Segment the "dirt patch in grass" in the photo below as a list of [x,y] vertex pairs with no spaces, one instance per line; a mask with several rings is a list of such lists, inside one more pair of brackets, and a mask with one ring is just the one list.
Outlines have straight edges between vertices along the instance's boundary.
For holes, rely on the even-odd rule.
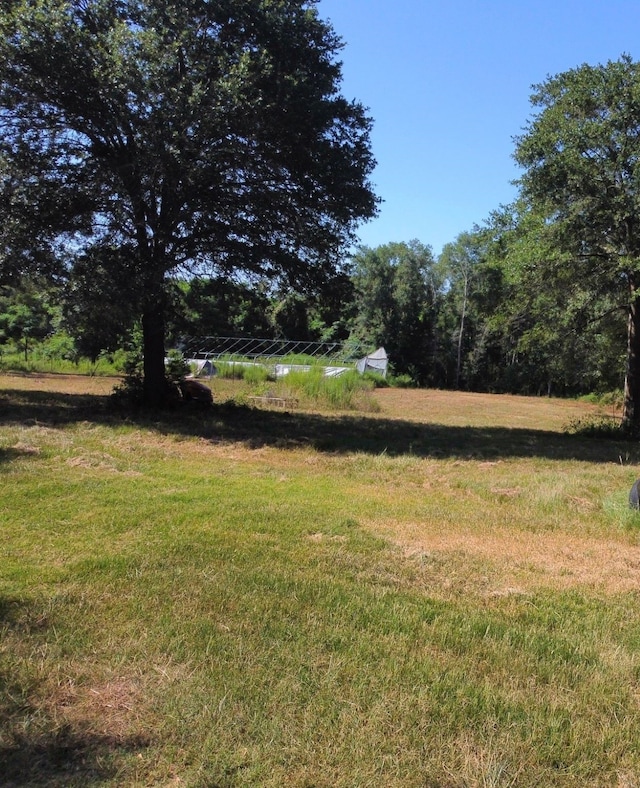
[[140,718],[143,705],[143,693],[137,682],[133,679],[120,676],[111,676],[92,684],[78,684],[70,680],[60,685],[46,701],[47,710],[58,726],[65,725],[79,732],[108,737],[115,743],[126,740],[131,734],[140,737]]
[[479,561],[486,562],[491,566],[493,582],[484,586],[484,593],[497,595],[507,593],[526,592],[543,587],[564,590],[580,587],[607,594],[623,593],[640,589],[640,547],[611,540],[582,538],[560,533],[549,534],[493,530],[487,533],[471,534],[461,531],[442,533],[426,533],[420,524],[387,522],[375,528],[411,557],[456,557],[469,561],[470,567]]
[[16,714],[14,723],[11,715],[4,716],[4,732],[0,739],[0,760],[3,772],[2,786],[44,786],[55,788],[103,783],[116,778],[122,756],[140,760],[151,743],[149,729],[144,723],[143,715],[146,705],[143,691],[138,680],[110,674],[92,682],[77,682],[70,676],[56,682],[52,675],[29,699],[22,702],[20,715]]

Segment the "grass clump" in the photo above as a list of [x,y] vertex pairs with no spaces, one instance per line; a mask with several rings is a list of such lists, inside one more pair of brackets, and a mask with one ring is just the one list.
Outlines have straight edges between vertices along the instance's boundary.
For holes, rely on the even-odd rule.
[[224,380],[242,380],[246,382],[250,385],[262,384],[273,378],[268,367],[258,363],[253,363],[230,360],[216,361],[216,376]]
[[260,386],[272,379],[269,370],[265,367],[261,365],[252,365],[244,367],[242,376],[244,381],[251,386]]
[[376,404],[371,395],[375,388],[374,381],[363,377],[355,370],[344,373],[336,377],[326,376],[322,367],[313,367],[307,371],[290,371],[285,379],[287,388],[301,395],[310,402],[319,405],[324,405],[336,410],[363,410],[373,411],[377,409]]

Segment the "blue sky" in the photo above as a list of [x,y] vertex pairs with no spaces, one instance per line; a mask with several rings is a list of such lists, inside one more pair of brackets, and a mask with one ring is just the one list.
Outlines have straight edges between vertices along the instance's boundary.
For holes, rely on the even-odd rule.
[[604,63],[625,53],[640,59],[640,4],[635,0],[529,0],[437,0],[319,0],[318,11],[346,43],[341,55],[343,66],[342,94],[365,104],[374,120],[372,147],[378,163],[372,179],[383,202],[379,217],[360,228],[360,242],[370,246],[415,239],[431,246],[436,254],[459,234],[484,221],[492,211],[513,200],[517,190],[510,184],[519,174],[512,157],[514,137],[521,132],[532,111],[529,100],[532,85],[544,81],[546,77],[586,63]]

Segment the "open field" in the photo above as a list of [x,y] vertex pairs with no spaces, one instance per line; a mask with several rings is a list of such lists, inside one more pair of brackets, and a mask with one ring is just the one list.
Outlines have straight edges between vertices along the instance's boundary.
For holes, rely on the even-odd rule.
[[98,378],[0,375],[0,784],[8,786],[275,786],[320,787],[640,786],[640,515],[628,510],[627,493],[640,472],[640,445],[610,440],[587,440],[562,433],[566,424],[598,409],[573,401],[388,389],[375,392],[380,410],[369,414],[263,410],[238,406],[227,399],[237,393],[228,382],[212,381],[216,404],[210,411],[182,409],[150,417],[121,412],[106,397],[113,382]]

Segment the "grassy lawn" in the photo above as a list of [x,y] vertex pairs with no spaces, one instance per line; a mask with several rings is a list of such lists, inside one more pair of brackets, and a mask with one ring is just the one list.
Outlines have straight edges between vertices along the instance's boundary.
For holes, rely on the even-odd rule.
[[627,508],[628,491],[640,472],[640,445],[564,435],[565,424],[595,411],[594,406],[567,401],[425,391],[379,390],[371,413],[331,413],[301,408],[288,412],[239,406],[231,382],[213,381],[216,404],[210,411],[181,409],[160,416],[134,417],[109,406],[105,379],[35,376],[0,376],[0,784],[8,786],[118,786],[269,787],[640,786],[640,516]]

